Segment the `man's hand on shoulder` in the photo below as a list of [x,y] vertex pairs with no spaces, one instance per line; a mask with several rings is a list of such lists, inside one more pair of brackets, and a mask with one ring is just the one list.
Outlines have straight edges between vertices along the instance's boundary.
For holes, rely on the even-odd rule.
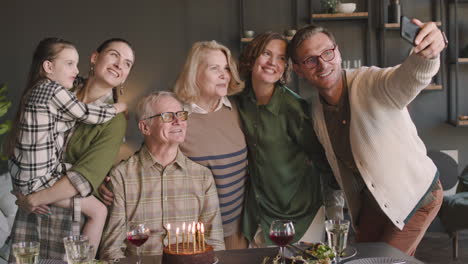
[[443,49],[445,48],[446,44],[446,39],[443,34],[444,34],[437,26],[435,22],[422,23],[419,19],[412,19],[412,22],[420,27],[421,29],[416,37],[415,42],[416,46],[413,52],[427,59],[432,59],[438,56]]

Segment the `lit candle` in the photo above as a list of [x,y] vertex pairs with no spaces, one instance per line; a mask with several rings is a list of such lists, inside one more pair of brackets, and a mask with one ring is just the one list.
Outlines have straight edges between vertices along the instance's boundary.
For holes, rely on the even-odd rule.
[[201,235],[200,228],[200,224],[201,223],[197,222],[197,227],[198,243],[198,247],[200,251],[202,250],[201,243]]
[[196,252],[196,238],[195,225],[192,226],[193,243],[194,253]]
[[179,229],[177,226],[176,231],[176,253],[179,253],[178,246],[178,241]]
[[171,228],[170,224],[167,224],[166,228],[167,230],[168,243],[169,251],[170,249],[170,244],[171,246],[170,239],[170,226]]
[[191,230],[191,224],[189,224],[188,227],[187,232],[188,230],[187,235],[187,248],[189,248],[189,242],[190,236],[189,236],[191,233],[192,228]]
[[182,243],[184,249],[185,247],[185,229],[186,225],[185,227],[185,222],[183,222],[182,229]]
[[201,226],[201,230],[202,242],[203,251],[205,251],[205,244],[204,229],[204,225],[202,222]]

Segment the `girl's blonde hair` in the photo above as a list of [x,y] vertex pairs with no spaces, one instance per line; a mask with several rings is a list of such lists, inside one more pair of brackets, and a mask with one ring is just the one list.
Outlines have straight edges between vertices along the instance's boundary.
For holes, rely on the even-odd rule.
[[214,41],[203,41],[194,43],[186,60],[182,71],[179,76],[175,84],[173,91],[182,102],[187,103],[193,103],[200,97],[200,88],[197,82],[197,75],[204,55],[207,51],[214,50],[220,50],[226,57],[231,74],[231,77],[228,88],[228,95],[232,95],[238,93],[244,89],[244,82],[240,79],[236,63],[229,49],[213,40]]

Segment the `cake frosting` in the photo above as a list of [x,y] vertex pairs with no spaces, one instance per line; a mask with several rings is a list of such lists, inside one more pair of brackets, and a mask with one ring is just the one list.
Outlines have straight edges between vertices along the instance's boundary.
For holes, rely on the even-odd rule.
[[163,248],[163,256],[162,263],[165,264],[213,264],[215,261],[214,251],[212,246],[205,244],[204,250],[200,250],[198,246],[194,252],[194,247],[193,243],[184,244],[181,243],[177,244],[172,244]]

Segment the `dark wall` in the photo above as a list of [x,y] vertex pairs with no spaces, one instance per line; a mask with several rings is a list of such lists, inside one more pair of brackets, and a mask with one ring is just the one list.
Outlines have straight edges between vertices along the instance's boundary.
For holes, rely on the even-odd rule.
[[[87,0],[75,1],[52,0],[36,1],[17,0],[0,2],[0,81],[8,84],[10,91],[9,97],[13,100],[15,106],[12,112],[16,110],[19,96],[23,88],[33,49],[39,40],[47,36],[58,36],[76,43],[80,56],[80,72],[85,76],[89,66],[89,56],[102,40],[112,37],[124,37],[132,42],[136,52],[136,64],[130,75],[126,85],[127,92],[123,100],[134,106],[138,99],[152,90],[166,90],[171,88],[183,63],[191,44],[196,41],[214,39],[228,46],[236,57],[240,51],[239,38],[243,29],[250,29],[260,32],[271,30],[282,32],[297,25],[301,26],[309,22],[310,8],[308,0],[244,0],[244,28],[240,28],[240,0],[188,0],[106,1]],[[446,123],[448,104],[446,86],[443,91],[422,92],[409,107],[411,114],[428,149],[459,149],[460,169],[468,164],[468,130],[464,128],[456,128]],[[322,23],[338,35],[338,43],[344,57],[349,59],[362,58],[365,54],[363,39],[366,33],[365,22],[347,22]],[[398,31],[386,33],[388,65],[399,64],[409,51],[409,45],[399,39]],[[380,9],[379,1],[370,0],[371,4],[371,57],[368,61],[373,64],[379,63],[379,29]],[[403,2],[403,15],[418,17],[425,21],[430,20],[434,17],[431,4],[438,1],[415,0]],[[130,120],[127,135],[127,141],[133,149],[140,144],[141,140],[134,120]],[[296,87],[304,96],[308,96],[308,87],[303,81],[290,85]],[[355,0],[358,4],[358,11],[366,11],[366,0]],[[312,11],[318,12],[320,8],[319,1],[313,0]],[[465,32],[468,24],[466,20],[461,22],[461,27]],[[465,37],[460,40],[460,45],[467,45]],[[466,73],[468,67],[462,66]],[[386,3],[381,7],[386,8]],[[468,10],[464,9],[466,15]]]
[[[0,81],[8,84],[15,107],[24,85],[33,50],[41,39],[48,36],[56,36],[75,42],[80,55],[80,74],[86,76],[89,68],[89,56],[103,40],[116,36],[128,39],[133,45],[136,52],[136,63],[125,86],[127,91],[122,99],[133,107],[139,98],[153,90],[166,90],[171,88],[193,42],[203,40],[216,40],[232,48],[237,58],[239,47],[239,5],[237,1],[223,0],[212,0],[136,1],[132,4],[128,1],[95,1],[91,0],[71,1],[54,0],[38,1],[20,1],[1,1],[0,6],[1,13],[0,18],[1,45],[0,54]],[[141,140],[133,117],[128,124],[127,141],[135,146],[139,145]]]

